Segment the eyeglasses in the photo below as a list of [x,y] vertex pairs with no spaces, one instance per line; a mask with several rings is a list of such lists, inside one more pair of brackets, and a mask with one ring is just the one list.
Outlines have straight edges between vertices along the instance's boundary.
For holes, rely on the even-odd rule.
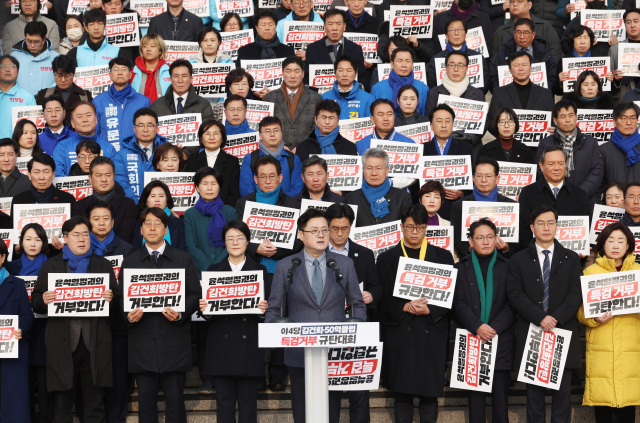
[[246,237],[241,237],[233,238],[229,237],[231,238],[226,238],[225,242],[230,243],[228,244],[241,243],[246,241]]
[[25,42],[29,45],[39,45],[43,43],[44,41],[43,39],[37,40],[31,40],[25,39]]
[[619,116],[618,119],[624,123],[631,122],[629,123],[635,122],[638,120],[637,116]]
[[457,70],[460,69],[464,69],[468,66],[465,64],[448,64],[447,66],[448,68]]
[[153,130],[156,126],[156,124],[135,124],[134,126],[139,129],[141,129],[141,130],[146,128],[147,129]]
[[13,70],[17,69],[17,66],[15,64],[11,64],[7,65],[6,64],[2,64],[1,66],[0,64],[0,69],[2,69],[3,70],[8,68],[9,69]]
[[327,228],[323,228],[319,230],[318,229],[314,229],[310,231],[301,230],[301,232],[306,233],[310,233],[312,236],[317,237],[321,232],[324,236],[328,235],[329,231],[329,229]]
[[350,227],[349,226],[341,227],[333,226],[329,229],[334,233],[337,233],[350,231]]
[[75,76],[74,75],[73,73],[63,73],[57,72],[53,74],[55,77],[63,80],[67,79],[71,79]]
[[631,195],[631,194],[626,196],[626,199],[631,201],[633,202],[640,201],[640,195]]
[[376,167],[373,167],[369,166],[364,168],[365,172],[370,173],[371,173],[375,170],[378,174],[379,173],[383,172],[385,168],[380,166]]
[[90,162],[94,160],[98,155],[94,154],[90,155],[78,155],[77,158],[78,161],[86,162]]
[[427,225],[420,225],[416,226],[412,225],[403,225],[403,228],[410,232],[414,232],[418,233],[426,230]]
[[527,37],[532,35],[534,33],[531,31],[526,31],[518,30],[513,33],[517,36],[523,36],[521,35],[527,36]]
[[159,228],[165,225],[160,221],[145,221],[142,225],[146,228],[153,228],[151,227]]
[[472,238],[477,242],[482,243],[485,241],[492,242],[496,237],[492,235],[488,235],[490,236],[480,236]]
[[495,175],[493,174],[477,174],[476,173],[475,178],[480,180],[485,179],[489,180],[495,178]]
[[80,232],[76,232],[68,234],[69,237],[76,240],[82,238],[89,238],[90,236],[89,232],[85,232],[79,233]]
[[257,178],[262,182],[266,182],[268,180],[272,182],[276,181],[278,177],[278,175],[262,175]]
[[543,221],[539,221],[534,225],[540,228],[548,227],[551,228],[556,226],[558,222],[554,221],[546,221],[548,222]]
[[513,126],[515,125],[515,121],[511,120],[500,120],[498,123],[499,126]]
[[447,31],[451,33],[465,32],[467,31],[463,28],[451,28]]
[[281,133],[281,129],[275,129],[269,130],[271,129],[266,129],[261,132],[263,132],[267,135],[276,135],[280,133]]

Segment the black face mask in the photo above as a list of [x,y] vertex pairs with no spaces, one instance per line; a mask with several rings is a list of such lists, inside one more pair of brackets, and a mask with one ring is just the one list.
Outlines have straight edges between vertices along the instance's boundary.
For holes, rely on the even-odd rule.
[[[459,0],[458,3],[458,8],[464,10],[466,10],[473,6],[473,0]],[[598,0],[601,1],[603,0]]]
[[586,3],[586,8],[588,9],[599,10],[603,10],[605,7],[605,1],[603,0],[594,0]]

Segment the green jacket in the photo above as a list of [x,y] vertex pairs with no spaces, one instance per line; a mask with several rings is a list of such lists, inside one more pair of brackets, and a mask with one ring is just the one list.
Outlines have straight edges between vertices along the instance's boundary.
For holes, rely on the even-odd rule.
[[[194,207],[190,207],[184,214],[185,235],[185,240],[187,247],[187,252],[192,256],[197,268],[200,273],[207,270],[210,265],[219,262],[229,255],[225,247],[215,247],[209,246],[208,239],[208,225],[211,218],[204,215]],[[237,219],[237,213],[235,209],[226,205],[222,209],[222,213],[227,222]]]

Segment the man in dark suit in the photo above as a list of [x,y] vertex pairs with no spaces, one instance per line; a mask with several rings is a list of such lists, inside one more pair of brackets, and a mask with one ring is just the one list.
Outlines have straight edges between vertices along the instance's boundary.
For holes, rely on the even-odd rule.
[[358,70],[358,82],[364,86],[365,90],[369,90],[369,75],[365,67],[362,47],[349,40],[344,38],[343,34],[346,30],[346,13],[338,9],[328,9],[324,16],[324,25],[326,36],[319,40],[312,43],[307,46],[306,54],[305,75],[305,84],[309,84],[309,66],[314,64],[321,65],[333,64],[340,56],[345,55],[352,57],[357,60]]
[[[470,253],[471,248],[467,241],[461,241],[461,231],[463,230],[462,215],[462,202],[484,201],[514,203],[513,200],[498,193],[497,185],[499,178],[499,166],[497,161],[492,158],[484,156],[477,159],[473,166],[473,175],[472,177],[474,184],[473,192],[455,201],[452,206],[451,217],[451,223],[454,228],[454,244],[458,252],[460,259]],[[517,244],[508,244],[496,236],[496,249],[504,255],[509,256],[513,254],[517,248]]]
[[[433,109],[429,115],[429,119],[431,123],[434,134],[434,138],[432,141],[425,143],[423,152],[424,156],[465,155],[470,156],[473,164],[474,155],[471,144],[453,137],[453,130],[455,118],[455,112],[447,104],[440,104]],[[443,200],[439,215],[448,220],[451,220],[451,211],[453,202],[465,195],[472,194],[467,190],[458,190],[445,188],[445,199]]]
[[[513,368],[515,345],[515,323],[516,315],[508,300],[507,289],[507,279],[509,268],[509,260],[497,252],[497,231],[495,225],[488,219],[484,218],[473,223],[470,228],[468,244],[473,251],[454,265],[458,270],[453,307],[452,308],[461,327],[480,338],[482,342],[487,342],[499,334],[491,395],[492,400],[493,422],[498,423],[508,423],[508,392],[510,381],[510,372]],[[469,414],[470,423],[485,423],[485,403],[487,394],[468,390]],[[492,298],[485,298],[485,293],[492,292]]]
[[[304,243],[304,250],[281,261],[276,267],[265,322],[268,323],[281,315],[281,300],[285,294],[285,286],[288,282],[287,271],[292,265],[292,260],[296,258],[302,260],[302,264],[295,274],[291,285],[286,293],[287,315],[297,323],[310,322],[333,322],[345,320],[345,294],[336,281],[335,275],[327,266],[327,260],[334,259],[344,276],[342,283],[353,301],[354,317],[366,320],[366,308],[358,284],[358,279],[352,260],[342,255],[327,251],[329,244],[329,231],[328,222],[324,212],[316,209],[309,209],[298,218],[298,238]],[[299,348],[285,350],[285,363],[288,367],[291,381],[291,397],[294,422],[301,423],[305,422],[305,373],[303,351]],[[329,396],[329,422],[335,423],[339,422],[341,391],[330,391]]]
[[29,178],[18,170],[16,166],[19,149],[18,144],[13,142],[10,138],[5,138],[0,140],[0,193],[3,197],[15,197],[16,195],[28,190],[30,186]]
[[454,0],[450,9],[440,12],[434,18],[433,31],[432,38],[434,51],[437,53],[443,50],[439,41],[438,36],[442,34],[446,34],[447,24],[450,20],[458,18],[460,16],[464,16],[464,21],[465,27],[471,29],[481,27],[485,40],[490,40],[493,33],[492,30],[490,17],[476,6],[473,0]]
[[[105,421],[104,390],[112,385],[111,331],[108,317],[88,317],[84,318],[50,317],[47,323],[45,344],[47,353],[47,388],[54,398],[53,421],[69,422],[73,420],[72,410],[78,379],[82,386],[81,390],[84,407],[84,421],[88,423],[99,423]],[[91,224],[85,217],[75,216],[65,222],[62,228],[65,244],[62,253],[45,262],[41,267],[31,299],[31,305],[36,313],[47,313],[48,305],[56,299],[56,293],[48,289],[49,273],[103,273],[109,275],[109,288],[103,292],[103,298],[110,303],[110,307],[118,308],[117,300],[112,301],[114,294],[118,292],[118,287],[111,263],[107,260],[92,253],[90,240]]]
[[[571,422],[571,370],[581,368],[580,328],[576,315],[582,303],[580,279],[582,269],[579,256],[561,245],[555,238],[557,227],[557,213],[550,205],[536,207],[530,215],[530,229],[535,236],[525,248],[511,257],[507,285],[507,290],[510,304],[518,315],[517,319],[515,365],[513,369],[519,369],[526,344],[530,322],[546,331],[556,327],[572,332],[563,375],[559,390],[552,390],[553,403],[551,413],[553,422]],[[546,414],[545,397],[545,388],[527,384],[527,422],[544,423]]]
[[130,373],[135,373],[139,394],[139,412],[141,421],[158,421],[158,392],[161,385],[165,396],[167,421],[178,422],[186,422],[186,413],[184,401],[184,388],[186,377],[186,372],[192,368],[191,353],[191,316],[198,308],[198,303],[201,293],[198,270],[191,256],[173,247],[164,240],[167,230],[169,218],[163,210],[155,207],[145,209],[141,215],[141,233],[146,242],[144,247],[124,259],[119,277],[119,286],[124,286],[123,269],[185,269],[185,311],[180,313],[167,306],[161,313],[146,313],[140,308],[124,314],[128,327],[128,368]]
[[344,203],[344,197],[332,191],[328,183],[328,169],[326,161],[324,159],[314,155],[305,160],[302,165],[302,178],[305,185],[300,194],[292,198],[297,201],[300,208],[301,199],[306,199],[318,201],[324,201],[334,203]]
[[524,51],[520,50],[510,55],[508,63],[511,74],[513,77],[513,82],[502,87],[499,87],[492,90],[493,95],[491,100],[486,122],[493,122],[494,117],[499,109],[503,107],[508,107],[512,109],[524,109],[529,110],[552,111],[554,104],[554,98],[551,90],[547,88],[543,88],[533,83],[530,79],[532,60],[531,56]]
[[587,195],[582,189],[566,180],[566,156],[561,146],[553,146],[545,149],[540,156],[540,161],[539,165],[543,175],[534,183],[523,188],[519,196],[520,210],[520,221],[519,225],[520,233],[520,249],[526,249],[533,236],[528,223],[531,212],[537,207],[543,205],[552,206],[559,216],[586,216],[591,217],[591,207]]
[[204,29],[203,22],[201,18],[191,13],[183,8],[183,0],[167,0],[168,10],[161,14],[150,19],[149,26],[147,34],[151,34],[156,33],[162,36],[163,40],[196,42],[198,34]]
[[400,219],[401,210],[412,204],[410,193],[391,186],[388,176],[389,170],[389,156],[382,148],[371,148],[366,150],[362,157],[364,180],[362,184],[362,188],[348,193],[345,197],[346,204],[358,205],[358,210],[356,226],[360,227],[392,222]]
[[112,160],[106,157],[98,156],[91,163],[88,176],[93,188],[93,194],[74,203],[72,210],[72,215],[81,215],[85,217],[89,217],[89,206],[99,201],[108,202],[113,208],[114,227],[113,230],[118,237],[128,243],[130,243],[133,236],[136,220],[136,208],[134,200],[115,192],[115,166]]

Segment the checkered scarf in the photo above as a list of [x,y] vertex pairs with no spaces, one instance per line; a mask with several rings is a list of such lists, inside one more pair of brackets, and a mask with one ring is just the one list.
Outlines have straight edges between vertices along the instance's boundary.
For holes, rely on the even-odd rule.
[[571,134],[567,135],[561,131],[556,128],[556,132],[559,136],[562,146],[564,152],[566,157],[566,176],[569,177],[571,173],[574,169],[573,156],[573,145],[576,140],[578,132],[578,128],[576,127]]

